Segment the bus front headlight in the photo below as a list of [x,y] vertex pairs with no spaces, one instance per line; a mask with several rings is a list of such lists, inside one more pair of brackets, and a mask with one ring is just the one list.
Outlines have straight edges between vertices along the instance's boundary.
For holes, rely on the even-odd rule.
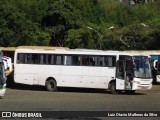
[[141,83],[138,81],[133,81],[134,83],[139,84]]

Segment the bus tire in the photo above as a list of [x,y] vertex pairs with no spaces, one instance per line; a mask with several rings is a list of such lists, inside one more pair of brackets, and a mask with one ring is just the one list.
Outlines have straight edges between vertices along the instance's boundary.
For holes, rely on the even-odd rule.
[[52,91],[57,91],[57,85],[55,80],[51,79],[50,79],[46,81],[46,89],[49,91],[54,92]]
[[116,86],[116,82],[111,82],[110,85],[109,89],[111,94],[117,94]]

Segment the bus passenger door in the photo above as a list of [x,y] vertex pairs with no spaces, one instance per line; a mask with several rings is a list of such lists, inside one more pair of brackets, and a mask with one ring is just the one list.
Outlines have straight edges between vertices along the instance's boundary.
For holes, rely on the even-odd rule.
[[116,89],[119,90],[124,90],[125,88],[125,62],[123,61],[117,61],[116,74]]

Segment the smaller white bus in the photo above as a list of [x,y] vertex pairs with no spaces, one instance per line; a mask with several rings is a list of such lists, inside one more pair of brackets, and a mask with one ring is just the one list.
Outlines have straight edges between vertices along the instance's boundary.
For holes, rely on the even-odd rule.
[[2,61],[3,54],[4,53],[0,52],[0,98],[1,98],[5,95],[6,87],[6,78],[4,66],[3,59]]
[[117,90],[122,90],[128,92],[135,92],[135,90],[147,90],[152,88],[152,81],[151,70],[148,58],[148,56],[143,56],[137,53],[122,52],[114,51],[89,50],[81,49],[75,49],[47,50],[41,49],[17,48],[15,52],[14,65],[14,82],[31,85],[39,85],[46,86],[47,91],[56,91],[57,87],[75,87],[88,88],[109,89],[113,93],[117,93]]
[[147,55],[150,57],[150,62],[152,74],[153,82],[153,83],[157,84],[155,83],[160,83],[160,50],[136,50],[138,51],[134,50],[128,50],[128,52],[139,52],[140,54]]

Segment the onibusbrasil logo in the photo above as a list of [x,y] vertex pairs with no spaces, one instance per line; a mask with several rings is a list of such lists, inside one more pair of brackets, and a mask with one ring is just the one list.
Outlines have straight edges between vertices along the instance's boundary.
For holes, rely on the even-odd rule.
[[42,113],[38,112],[2,112],[2,118],[42,118]]

